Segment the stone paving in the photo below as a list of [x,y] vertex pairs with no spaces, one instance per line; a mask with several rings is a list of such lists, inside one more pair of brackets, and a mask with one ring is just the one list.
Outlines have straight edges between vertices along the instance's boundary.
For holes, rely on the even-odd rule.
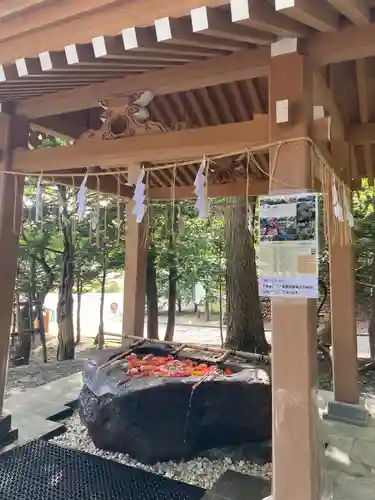
[[323,463],[324,469],[323,479],[325,486],[325,496],[321,500],[373,500],[375,493],[375,399],[367,398],[364,403],[371,414],[368,427],[360,427],[343,423],[321,419],[328,400],[332,399],[332,393],[320,390],[318,398],[318,404],[320,416],[318,427],[320,438],[327,444]]

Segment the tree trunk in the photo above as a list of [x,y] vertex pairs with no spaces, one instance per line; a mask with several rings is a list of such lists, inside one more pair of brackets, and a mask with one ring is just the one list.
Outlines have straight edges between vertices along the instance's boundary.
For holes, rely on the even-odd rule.
[[104,310],[105,288],[106,284],[107,264],[107,251],[105,248],[104,252],[103,263],[103,268],[101,284],[101,288],[100,311],[100,316],[98,336],[98,349],[102,349],[104,345]]
[[[168,294],[168,318],[165,336],[165,341],[173,341],[175,326],[176,309],[177,291],[177,258],[176,253],[174,236],[174,232],[171,227],[171,229],[169,232],[169,276],[168,281],[169,285]],[[172,227],[172,221],[174,215],[175,220],[173,225],[175,229],[177,228],[176,213],[170,206],[170,217],[171,225]]]
[[158,330],[158,305],[157,282],[156,266],[155,261],[156,254],[154,244],[151,242],[147,255],[146,282],[147,313],[147,338],[152,339],[159,339]]
[[227,334],[226,343],[229,347],[250,352],[263,353],[269,352],[269,346],[266,341],[261,313],[253,236],[247,230],[247,210],[245,197],[231,200],[225,215],[225,231],[227,266]]
[[208,291],[206,288],[205,301],[205,321],[208,322],[210,321],[210,303]]
[[375,358],[375,252],[372,264],[371,279],[371,284],[374,286],[371,290],[371,314],[369,322],[369,338],[370,350],[371,358]]
[[182,314],[182,301],[180,297],[177,300],[177,310],[178,314]]
[[64,249],[62,259],[62,264],[57,312],[58,334],[58,340],[57,359],[61,361],[70,359],[74,359],[75,351],[73,316],[73,296],[74,274],[74,250],[72,230],[72,226],[68,218],[68,213],[66,205],[66,189],[64,185],[59,187],[61,196],[64,202],[61,219],[64,242]]
[[77,301],[76,322],[76,334],[75,343],[76,345],[80,343],[81,341],[81,309],[82,297],[83,285],[81,277],[78,278],[77,289]]

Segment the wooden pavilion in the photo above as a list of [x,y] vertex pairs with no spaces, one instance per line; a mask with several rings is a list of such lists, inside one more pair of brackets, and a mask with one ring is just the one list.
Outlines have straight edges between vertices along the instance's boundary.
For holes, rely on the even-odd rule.
[[[21,224],[23,175],[42,172],[47,175],[67,174],[60,182],[73,183],[70,174],[109,172],[100,180],[100,190],[131,200],[141,164],[149,170],[147,192],[150,199],[181,199],[194,198],[193,184],[201,156],[222,156],[210,171],[208,186],[209,197],[257,195],[285,192],[285,186],[299,190],[320,188],[319,180],[313,177],[310,150],[312,140],[339,179],[350,189],[359,187],[362,177],[374,182],[375,101],[373,92],[375,85],[375,0],[0,0],[0,150],[0,268],[2,296],[0,303],[0,415],[3,407],[18,239],[15,229]],[[273,322],[272,356],[274,419],[273,452],[273,500],[317,500],[316,440],[314,435],[316,366],[316,303],[310,299],[275,299],[272,304]],[[340,241],[330,237],[330,258],[335,401],[355,405],[359,403],[356,339],[355,292],[352,240]],[[129,213],[126,247],[126,267],[123,334],[142,335],[144,322],[145,252],[142,242],[144,227]],[[56,149],[32,149],[38,130],[67,140],[67,146]],[[246,150],[255,151],[258,167],[251,162],[248,183],[237,167]],[[285,141],[270,176],[270,170],[279,141]],[[89,177],[87,186],[95,188],[96,178]],[[174,168],[154,168],[172,162]],[[115,175],[121,170],[120,190]]]

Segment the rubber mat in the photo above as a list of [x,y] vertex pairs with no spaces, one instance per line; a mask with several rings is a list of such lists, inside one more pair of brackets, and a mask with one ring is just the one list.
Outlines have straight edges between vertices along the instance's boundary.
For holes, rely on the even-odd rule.
[[206,492],[202,489],[182,483],[145,471],[127,466],[108,460],[74,450],[66,449],[54,444],[39,440],[12,450],[0,456],[0,500],[200,500]]

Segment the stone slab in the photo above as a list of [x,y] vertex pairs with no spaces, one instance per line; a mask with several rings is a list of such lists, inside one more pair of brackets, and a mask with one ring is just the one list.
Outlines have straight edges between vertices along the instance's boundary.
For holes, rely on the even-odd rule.
[[367,410],[364,405],[357,405],[349,404],[338,401],[328,401],[327,409],[323,416],[324,420],[325,419],[333,420],[362,427],[366,427],[368,424],[369,414]]
[[6,409],[12,413],[12,415],[19,414],[30,414],[52,420],[62,419],[72,411],[69,407],[73,402],[77,400],[82,386],[82,374],[78,373],[33,389],[29,389],[21,394],[13,395],[6,399],[4,405]]
[[0,416],[0,448],[1,448],[13,442],[17,439],[18,435],[18,429],[12,426],[12,418],[11,413],[7,411],[3,411],[3,412]]
[[232,471],[226,471],[214,485],[212,489],[207,492],[201,500],[262,500],[271,494],[271,482],[267,479],[256,476],[243,474]]
[[28,389],[24,393],[11,396],[5,400],[5,407],[12,415],[12,423],[14,427],[18,428],[19,434],[17,440],[11,444],[1,449],[0,453],[4,452],[33,440],[42,438],[47,439],[63,433],[66,429],[58,420],[70,415],[73,410],[72,405],[78,398],[82,385],[82,375],[79,373],[58,380],[33,389]]
[[322,430],[326,440],[326,436],[331,436],[329,435],[335,434],[343,436],[351,437],[355,439],[360,439],[365,441],[369,441],[375,444],[375,427],[370,426],[368,427],[361,427],[331,420],[326,419],[322,424]]
[[374,443],[367,441],[359,440],[355,440],[350,456],[355,462],[360,463],[375,469],[375,447]]

